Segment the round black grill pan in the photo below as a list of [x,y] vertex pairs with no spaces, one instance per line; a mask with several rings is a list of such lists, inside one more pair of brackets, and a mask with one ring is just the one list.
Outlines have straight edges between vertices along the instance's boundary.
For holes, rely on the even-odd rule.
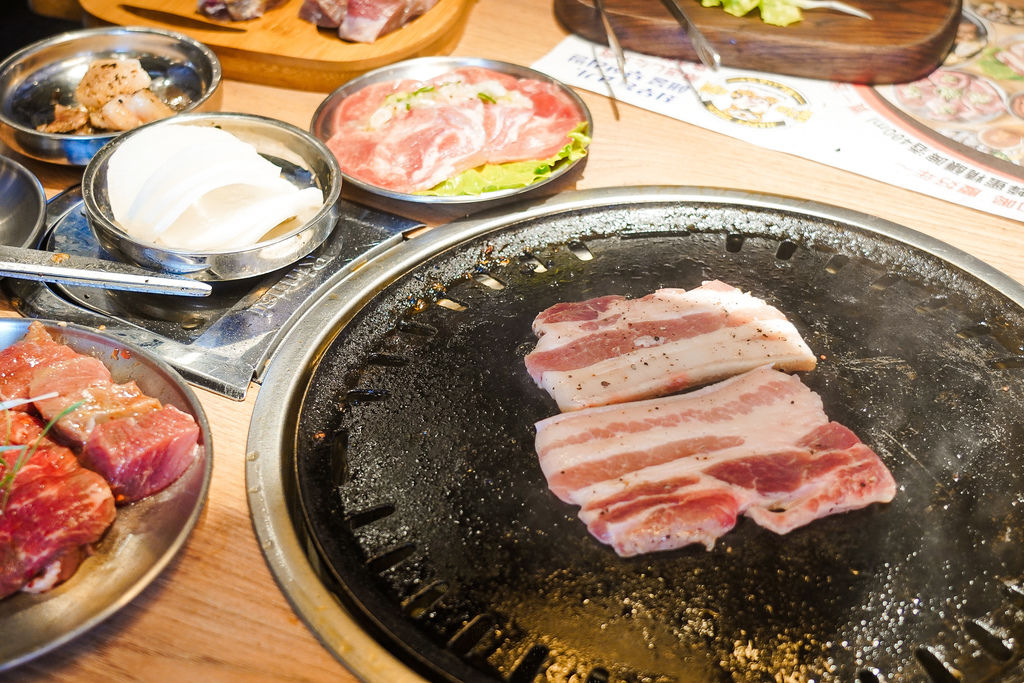
[[[803,204],[707,200],[661,201],[644,193],[505,222],[427,255],[367,297],[359,312],[322,338],[323,349],[300,377],[302,400],[291,428],[300,516],[327,581],[381,641],[425,676],[439,680],[550,681],[903,681],[1006,680],[1018,676],[1024,624],[1024,458],[1023,312],[1015,284],[952,263],[941,249],[924,249]],[[822,396],[829,416],[853,429],[891,468],[900,488],[893,503],[826,518],[781,537],[744,520],[709,552],[700,547],[623,559],[591,537],[570,507],[548,492],[533,449],[534,422],[558,410],[526,374],[521,360],[534,344],[529,325],[537,312],[555,303],[613,293],[638,297],[662,286],[690,287],[717,278],[763,297],[786,313],[821,359],[804,381]]]

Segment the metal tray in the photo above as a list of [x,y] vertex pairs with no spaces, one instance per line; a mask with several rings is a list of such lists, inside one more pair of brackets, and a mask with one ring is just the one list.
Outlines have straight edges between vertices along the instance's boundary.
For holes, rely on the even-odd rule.
[[[542,203],[438,228],[371,261],[318,302],[285,338],[255,406],[248,444],[247,482],[253,522],[272,570],[298,612],[327,647],[358,675],[368,679],[501,680],[766,680],[948,681],[1020,678],[1024,614],[1024,469],[1019,416],[1024,409],[1024,287],[975,259],[932,238],[863,214],[793,199],[711,189],[651,187],[569,193]],[[823,397],[827,412],[877,450],[900,485],[894,502],[819,520],[782,537],[744,521],[709,552],[700,547],[623,559],[590,537],[572,509],[549,494],[533,450],[533,422],[558,410],[526,376],[521,357],[532,347],[531,318],[550,304],[605,294],[641,295],[661,286],[691,286],[716,277],[764,297],[787,314],[823,360],[804,380]]]
[[[95,328],[102,325],[107,332],[130,343],[142,346],[182,374],[189,382],[241,401],[254,378],[258,383],[284,329],[337,280],[376,252],[404,239],[406,232],[421,228],[423,224],[340,200],[341,218],[325,244],[290,267],[249,281],[218,283],[210,297],[173,297],[8,279],[2,282],[19,314],[31,318],[62,320]],[[116,256],[102,247],[88,221],[80,192],[76,186],[51,199],[47,207],[46,231],[35,235],[30,245],[51,251],[116,261]]]
[[[17,593],[0,601],[0,673],[60,646],[102,622],[137,597],[171,562],[196,524],[206,499],[212,472],[213,455],[210,429],[204,412],[194,393],[170,367],[139,348],[86,328],[42,320],[50,334],[80,352],[102,359],[118,383],[133,379],[145,393],[192,415],[201,429],[201,457],[170,487],[135,503],[118,508],[115,521],[95,547],[95,553],[85,561],[68,581],[43,594]],[[4,318],[0,320],[0,348],[5,348],[25,335],[31,320]]]

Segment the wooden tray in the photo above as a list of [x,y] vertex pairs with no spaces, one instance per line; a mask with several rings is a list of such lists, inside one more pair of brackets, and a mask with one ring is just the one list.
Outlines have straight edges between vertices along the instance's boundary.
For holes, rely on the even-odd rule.
[[[828,80],[874,84],[909,81],[925,76],[940,64],[953,44],[961,12],[961,0],[847,0],[874,16],[871,21],[828,10],[804,10],[802,21],[783,28],[762,23],[756,9],[741,19],[728,14],[720,8],[705,8],[696,0],[681,0],[696,24],[721,54],[723,65]],[[605,0],[604,4],[622,47],[645,54],[696,61],[697,57],[682,28],[659,0]],[[555,14],[568,29],[592,41],[605,44],[607,39],[592,0],[554,0]]]
[[257,19],[242,22],[214,21],[198,13],[196,0],[80,0],[88,23],[149,26],[182,32],[210,46],[221,60],[225,78],[298,89],[326,92],[363,73],[407,58],[451,53],[460,38],[473,0],[441,0],[422,16],[371,44],[351,43],[341,40],[333,30],[321,29],[297,16],[303,0],[288,0]]

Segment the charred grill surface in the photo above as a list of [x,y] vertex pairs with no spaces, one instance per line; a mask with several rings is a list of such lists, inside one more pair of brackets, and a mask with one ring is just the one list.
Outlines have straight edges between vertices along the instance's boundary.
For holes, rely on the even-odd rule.
[[[842,681],[993,680],[1020,666],[1024,625],[1024,315],[1020,305],[962,269],[894,239],[834,222],[775,210],[698,204],[610,205],[516,222],[428,259],[377,295],[336,337],[311,373],[295,433],[295,476],[307,529],[338,593],[396,653],[433,678],[467,680],[686,681],[838,680]],[[521,360],[535,342],[529,327],[536,313],[554,303],[614,293],[638,297],[663,286],[691,287],[717,278],[760,296],[787,314],[821,360],[803,379],[821,395],[831,418],[852,428],[890,467],[900,487],[893,503],[822,519],[781,538],[744,519],[709,552],[700,547],[623,559],[590,537],[575,511],[549,493],[533,448],[533,423],[558,411],[526,373]]]

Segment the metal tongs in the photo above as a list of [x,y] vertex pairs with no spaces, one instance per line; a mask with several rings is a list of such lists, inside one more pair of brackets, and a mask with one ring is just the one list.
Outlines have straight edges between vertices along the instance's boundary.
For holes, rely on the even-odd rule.
[[213,291],[210,284],[175,275],[166,275],[119,262],[77,255],[52,253],[48,251],[4,245],[0,245],[0,276],[71,285],[98,287],[109,289],[184,296],[207,296]]
[[617,63],[623,81],[626,81],[626,71],[624,53],[615,33],[604,5],[603,0],[595,0],[594,5],[598,12],[605,31],[606,37],[609,47],[612,51]]
[[678,0],[662,0],[664,5],[684,29],[700,61],[709,69],[717,70],[721,63],[721,57],[717,50],[713,47],[691,19]]

